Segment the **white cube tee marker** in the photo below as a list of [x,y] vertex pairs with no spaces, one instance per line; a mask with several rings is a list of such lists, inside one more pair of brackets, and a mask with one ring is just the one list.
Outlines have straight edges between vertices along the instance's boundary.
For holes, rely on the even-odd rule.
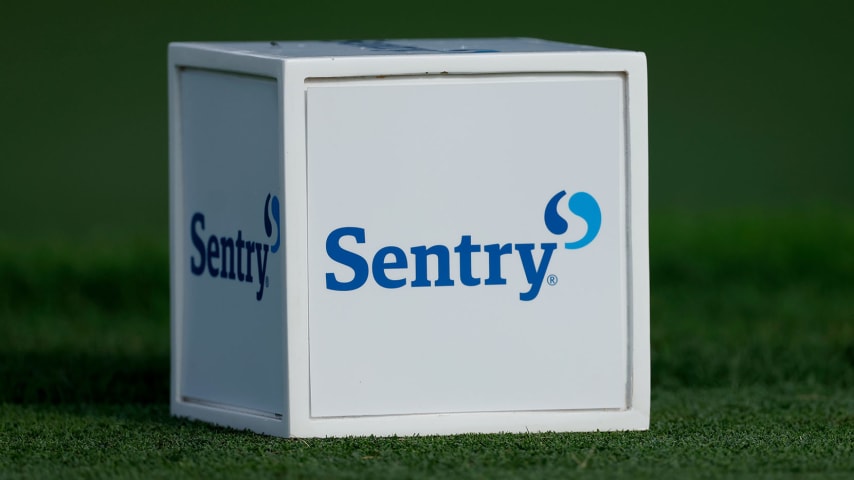
[[288,437],[647,429],[649,421],[650,379],[647,187],[647,102],[644,54],[528,39],[469,39],[266,43],[176,43],[169,46],[172,333],[172,414]]

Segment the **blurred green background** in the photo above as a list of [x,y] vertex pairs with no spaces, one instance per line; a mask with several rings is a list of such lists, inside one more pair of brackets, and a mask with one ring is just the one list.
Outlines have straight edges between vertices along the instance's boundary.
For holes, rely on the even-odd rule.
[[851,37],[854,26],[854,2],[635,2],[631,1],[565,2],[440,1],[426,2],[250,2],[227,1],[157,2],[9,2],[0,11],[0,238],[30,242],[76,241],[99,238],[118,243],[141,238],[166,243],[168,210],[166,45],[169,41],[519,36],[646,51],[649,65],[651,206],[653,215],[739,210],[753,212],[851,208],[854,198],[850,184],[854,176],[854,98]]
[[[268,2],[240,1],[58,2],[6,2],[0,6],[0,477],[191,477],[418,478],[519,478],[568,477],[589,463],[599,476],[656,477],[669,470],[686,478],[779,472],[789,479],[816,472],[851,478],[854,366],[854,192],[850,185],[854,176],[854,2],[631,2],[456,1],[408,2]],[[650,433],[420,438],[413,443],[376,439],[277,441],[168,418],[169,363],[167,43],[173,41],[342,39],[525,36],[647,52],[649,73],[650,136],[652,421]]]

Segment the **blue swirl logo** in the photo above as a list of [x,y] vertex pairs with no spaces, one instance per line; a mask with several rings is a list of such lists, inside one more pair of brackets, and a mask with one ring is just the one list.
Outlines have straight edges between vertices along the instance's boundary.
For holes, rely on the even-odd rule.
[[[584,220],[587,226],[586,231],[583,236],[577,240],[563,244],[566,249],[579,249],[591,243],[597,236],[601,227],[601,210],[598,203],[593,196],[586,192],[577,192],[570,197],[567,203],[570,212]],[[549,200],[544,212],[544,219],[546,226],[550,232],[556,235],[562,235],[568,232],[568,223],[559,213],[558,208],[567,194],[566,191],[560,191]]]
[[280,246],[280,204],[277,196],[268,194],[266,198],[264,210],[264,226],[267,237],[271,237],[273,228],[272,226],[271,215],[274,222],[275,220],[276,237],[276,241],[270,248],[270,253],[276,253]]

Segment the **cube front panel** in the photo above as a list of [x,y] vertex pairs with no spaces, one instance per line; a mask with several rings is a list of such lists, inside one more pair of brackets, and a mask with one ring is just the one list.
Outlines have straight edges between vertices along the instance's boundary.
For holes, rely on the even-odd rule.
[[[626,240],[624,199],[625,141],[624,77],[613,75],[490,76],[475,78],[436,77],[310,84],[307,89],[307,128],[311,414],[318,417],[529,410],[625,409],[627,386]],[[544,218],[551,212],[566,225],[552,233]],[[592,203],[574,214],[570,200],[576,194]],[[564,244],[581,240],[588,244],[567,248]],[[563,193],[548,213],[549,201]]]

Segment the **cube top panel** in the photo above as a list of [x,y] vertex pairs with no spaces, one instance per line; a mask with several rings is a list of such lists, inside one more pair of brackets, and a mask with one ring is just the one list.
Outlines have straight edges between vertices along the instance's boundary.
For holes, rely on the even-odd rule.
[[178,43],[172,45],[189,45],[220,51],[273,58],[294,58],[390,55],[483,54],[509,53],[609,51],[611,49],[549,41],[531,38],[473,38],[469,39],[420,39],[368,40],[260,42],[230,42]]

